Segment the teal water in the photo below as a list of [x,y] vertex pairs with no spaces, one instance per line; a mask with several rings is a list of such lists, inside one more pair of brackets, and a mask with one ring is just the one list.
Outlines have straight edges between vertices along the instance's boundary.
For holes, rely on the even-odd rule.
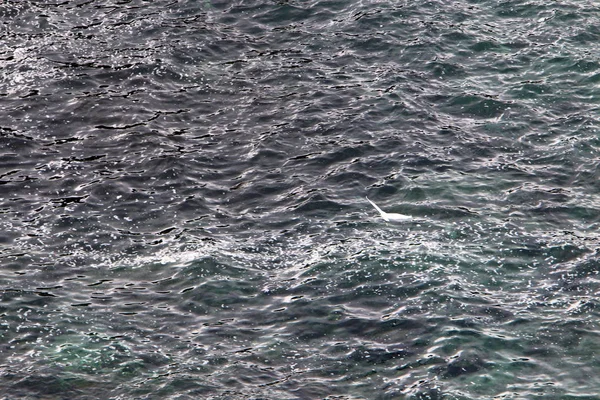
[[[596,399],[600,390],[598,295],[600,203],[598,182],[600,75],[600,6],[588,1],[340,2],[104,1],[56,3],[8,1],[0,5],[0,395],[8,399]],[[364,197],[368,196],[386,211],[414,216],[412,221],[386,224]]]

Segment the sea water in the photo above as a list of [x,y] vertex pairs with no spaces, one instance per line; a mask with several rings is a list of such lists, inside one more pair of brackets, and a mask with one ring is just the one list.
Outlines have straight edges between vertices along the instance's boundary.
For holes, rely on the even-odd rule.
[[[598,295],[599,290],[600,164],[600,5],[591,1],[363,1],[79,0],[66,2],[3,1],[0,10],[0,397],[13,399],[596,399],[600,390]],[[387,224],[364,198],[368,196],[386,212],[413,216],[412,220]]]

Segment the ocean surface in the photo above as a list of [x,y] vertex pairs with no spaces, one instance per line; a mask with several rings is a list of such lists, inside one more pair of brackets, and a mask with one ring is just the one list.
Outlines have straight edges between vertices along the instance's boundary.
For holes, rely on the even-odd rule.
[[[600,2],[588,0],[470,0],[466,1],[344,0],[3,0],[0,11],[0,399],[545,399],[599,399],[600,391]],[[385,222],[366,199],[367,195],[385,211],[413,216],[406,222]]]

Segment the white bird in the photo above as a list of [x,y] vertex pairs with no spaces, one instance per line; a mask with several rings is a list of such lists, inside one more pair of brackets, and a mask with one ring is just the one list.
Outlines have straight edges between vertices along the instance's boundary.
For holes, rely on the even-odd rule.
[[388,222],[393,221],[404,221],[411,220],[412,216],[395,213],[387,213],[382,210],[372,201],[366,197],[366,198],[374,207],[380,214],[383,219]]

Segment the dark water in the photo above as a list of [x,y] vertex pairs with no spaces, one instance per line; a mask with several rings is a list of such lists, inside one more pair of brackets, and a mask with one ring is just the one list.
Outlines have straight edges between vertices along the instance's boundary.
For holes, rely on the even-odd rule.
[[[22,1],[0,1],[0,387],[2,399],[596,399],[600,390],[600,260],[600,6],[594,1],[308,1],[134,0]],[[365,199],[366,194],[387,211],[413,215],[412,222],[385,223]]]

